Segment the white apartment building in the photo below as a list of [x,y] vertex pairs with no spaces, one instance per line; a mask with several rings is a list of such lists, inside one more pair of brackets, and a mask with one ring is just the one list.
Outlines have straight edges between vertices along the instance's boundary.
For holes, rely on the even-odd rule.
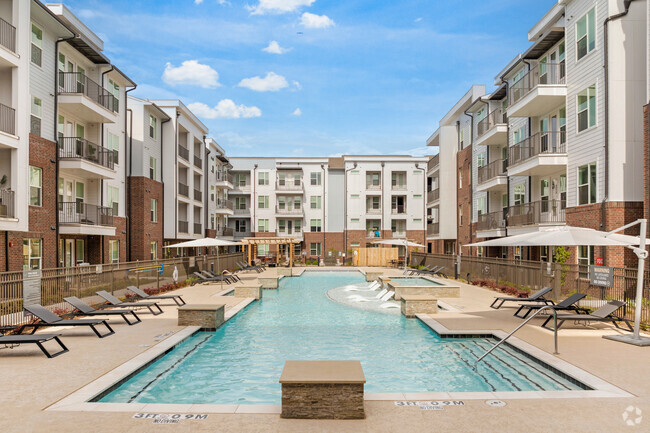
[[228,218],[234,214],[234,206],[232,201],[229,196],[229,191],[233,190],[233,178],[230,172],[232,166],[229,161],[223,148],[212,138],[208,137],[206,140],[208,151],[208,171],[206,175],[208,191],[207,200],[207,214],[209,217],[206,227],[207,227],[207,237],[222,236],[234,236],[234,231],[228,225]]

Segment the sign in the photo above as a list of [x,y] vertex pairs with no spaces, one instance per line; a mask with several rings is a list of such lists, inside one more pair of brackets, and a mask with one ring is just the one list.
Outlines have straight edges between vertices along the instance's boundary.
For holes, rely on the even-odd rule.
[[603,258],[601,257],[597,257],[595,260],[595,264],[599,266],[603,266],[604,264]]
[[195,257],[189,257],[189,266],[190,268],[195,267],[195,263],[196,261]]
[[613,268],[611,267],[592,265],[589,270],[590,284],[603,287],[613,287]]
[[102,274],[103,270],[103,268],[101,264],[98,265],[97,264],[95,270],[96,274]]
[[23,270],[23,304],[27,306],[37,304],[41,304],[41,282],[42,272],[39,268],[35,270]]

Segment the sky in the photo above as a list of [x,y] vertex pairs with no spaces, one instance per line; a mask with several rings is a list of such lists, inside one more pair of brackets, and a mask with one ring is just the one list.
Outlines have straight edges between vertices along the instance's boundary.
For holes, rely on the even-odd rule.
[[434,149],[425,147],[426,139],[436,130],[438,122],[473,84],[485,84],[490,92],[496,75],[513,58],[528,47],[527,32],[553,5],[555,0],[406,0],[394,1],[360,0],[169,0],[161,1],[121,0],[65,0],[65,4],[104,41],[105,55],[139,86],[132,94],[142,98],[176,98],[182,100],[209,128],[211,134],[230,156],[327,156],[345,154],[409,154],[417,156],[435,154]]

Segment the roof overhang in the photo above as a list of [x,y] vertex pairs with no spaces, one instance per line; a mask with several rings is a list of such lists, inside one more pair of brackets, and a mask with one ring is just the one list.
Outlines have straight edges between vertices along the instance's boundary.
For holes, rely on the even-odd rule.
[[545,33],[527,50],[523,53],[522,58],[525,59],[537,59],[540,57],[557,43],[564,38],[565,32],[564,27],[553,27]]

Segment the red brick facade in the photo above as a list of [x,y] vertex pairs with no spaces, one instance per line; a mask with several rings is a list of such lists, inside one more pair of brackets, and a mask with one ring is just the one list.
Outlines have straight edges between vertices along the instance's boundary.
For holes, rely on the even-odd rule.
[[[129,191],[131,203],[130,216],[130,261],[145,260],[150,260],[151,256],[151,242],[158,242],[158,258],[163,257],[163,184],[146,177],[129,177]],[[157,200],[157,222],[151,221],[151,199]]]

